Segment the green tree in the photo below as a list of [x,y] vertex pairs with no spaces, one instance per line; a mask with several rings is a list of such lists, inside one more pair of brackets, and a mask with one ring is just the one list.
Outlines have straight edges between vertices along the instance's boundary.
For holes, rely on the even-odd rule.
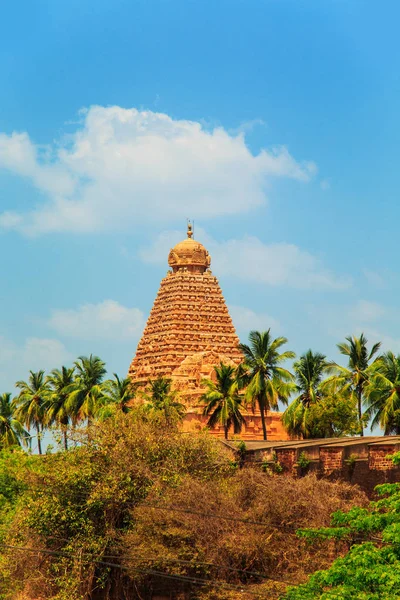
[[341,354],[348,357],[348,368],[340,366],[333,362],[331,366],[336,370],[336,374],[329,380],[328,385],[333,384],[335,390],[350,399],[355,399],[357,405],[360,430],[360,435],[364,436],[363,425],[363,421],[362,406],[364,398],[364,391],[369,380],[373,365],[377,358],[372,362],[373,357],[377,354],[381,346],[380,342],[374,344],[371,350],[368,349],[368,341],[362,332],[359,338],[350,336],[346,338],[346,342],[338,344],[337,346]]
[[241,412],[242,404],[242,400],[239,394],[238,383],[235,374],[236,369],[232,366],[221,363],[213,368],[217,379],[215,382],[210,379],[204,379],[202,382],[205,386],[207,390],[203,395],[201,400],[206,403],[203,414],[209,417],[207,424],[211,429],[218,424],[224,427],[225,439],[228,439],[228,432],[233,424],[234,434],[240,433],[245,420]]
[[355,402],[337,395],[327,395],[321,397],[320,401],[310,406],[308,410],[307,421],[308,428],[310,433],[308,438],[325,438],[357,435],[359,431],[359,423],[357,406]]
[[[395,483],[376,486],[376,491],[381,498],[370,503],[369,508],[354,507],[348,512],[337,511],[332,516],[332,527],[326,528],[299,530],[298,535],[314,540],[335,539],[348,544],[350,549],[344,556],[335,560],[329,569],[315,572],[306,584],[291,588],[285,596],[286,600],[364,600],[400,599],[400,485]],[[396,465],[400,464],[400,453],[392,457]]]
[[312,415],[311,407],[321,401],[323,397],[321,386],[322,381],[329,369],[329,365],[326,360],[326,356],[318,352],[314,353],[310,350],[304,354],[294,363],[293,368],[295,373],[296,389],[296,397],[284,412],[282,420],[285,427],[290,435],[295,436],[302,436],[306,438],[314,437],[311,415]]
[[249,345],[240,343],[239,347],[244,356],[244,365],[239,371],[239,375],[242,381],[247,387],[245,394],[246,399],[251,402],[253,410],[258,405],[261,417],[264,441],[267,439],[266,418],[267,411],[278,408],[278,401],[287,402],[290,395],[294,389],[293,376],[289,371],[281,366],[286,360],[295,358],[295,353],[291,351],[279,352],[281,347],[288,342],[284,336],[272,339],[269,328],[266,332],[251,331],[249,335]]
[[121,412],[126,415],[131,409],[130,403],[134,398],[136,394],[136,388],[129,377],[121,379],[115,372],[114,375],[114,379],[107,380],[103,384],[103,398],[96,415],[98,418],[103,419],[113,415],[117,412]]
[[21,380],[16,383],[16,387],[20,389],[20,393],[13,401],[13,410],[15,407],[15,418],[25,425],[29,432],[32,426],[36,429],[38,442],[38,452],[42,455],[41,439],[46,420],[46,414],[48,391],[48,386],[44,374],[44,370],[36,372],[31,371],[28,382]]
[[104,394],[103,385],[103,380],[106,373],[105,363],[97,356],[91,355],[88,357],[84,356],[80,356],[74,364],[75,368],[75,376],[71,391],[68,398],[67,409],[74,424],[87,419],[88,423],[93,419]]
[[28,445],[30,437],[28,432],[24,428],[22,423],[16,418],[15,413],[11,399],[11,393],[3,393],[0,397],[0,449],[7,448],[14,446]]
[[400,434],[400,355],[395,356],[393,352],[389,351],[383,355],[376,361],[367,386],[365,387],[364,394],[366,398],[366,403],[368,407],[367,414],[373,418],[372,423],[372,428],[378,425],[384,430],[385,435],[396,434]]
[[63,365],[61,369],[53,369],[47,378],[48,390],[48,403],[46,420],[49,425],[57,424],[60,428],[63,436],[64,450],[68,450],[67,429],[70,422],[70,414],[68,404],[69,396],[74,388],[74,379],[75,367],[68,368]]
[[169,426],[183,419],[186,411],[185,406],[179,402],[179,396],[177,391],[171,389],[171,380],[163,377],[159,377],[154,380],[149,381],[146,390],[140,395],[145,399],[147,408],[152,412],[162,414],[166,424]]

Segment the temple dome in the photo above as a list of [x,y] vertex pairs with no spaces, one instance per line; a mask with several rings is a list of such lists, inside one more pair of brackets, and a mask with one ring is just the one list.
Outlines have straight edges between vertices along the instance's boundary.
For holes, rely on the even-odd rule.
[[185,270],[192,272],[198,272],[202,273],[209,268],[211,261],[210,255],[204,246],[200,243],[192,238],[193,233],[191,224],[189,224],[187,233],[188,237],[184,240],[175,245],[175,247],[171,249],[168,258],[168,262],[174,272]]

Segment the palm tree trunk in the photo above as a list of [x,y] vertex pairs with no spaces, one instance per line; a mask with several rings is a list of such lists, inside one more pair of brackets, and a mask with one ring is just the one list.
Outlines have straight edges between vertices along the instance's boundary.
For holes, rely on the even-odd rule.
[[40,427],[39,423],[38,425],[37,423],[36,427],[38,443],[38,449],[39,455],[42,455],[41,437]]
[[225,439],[228,440],[228,428],[227,424],[224,425]]
[[66,428],[63,428],[63,434],[64,446],[64,450],[68,450],[67,433]]
[[259,403],[260,412],[262,425],[263,433],[263,439],[266,440],[267,440],[267,436],[266,419],[265,415],[264,406],[262,403]]
[[360,436],[364,436],[364,433],[362,421],[362,393],[361,389],[358,389],[356,393],[357,394],[358,406],[358,413],[360,428]]

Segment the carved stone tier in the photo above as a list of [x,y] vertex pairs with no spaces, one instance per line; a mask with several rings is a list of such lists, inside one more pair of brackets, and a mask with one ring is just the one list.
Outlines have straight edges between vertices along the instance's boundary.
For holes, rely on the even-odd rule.
[[204,391],[199,387],[202,378],[212,376],[214,366],[221,362],[239,364],[243,357],[238,348],[239,340],[237,336],[217,279],[208,270],[203,273],[178,270],[174,273],[169,272],[162,282],[129,372],[132,382],[143,384],[159,376],[165,376],[173,379],[175,387],[189,404]]

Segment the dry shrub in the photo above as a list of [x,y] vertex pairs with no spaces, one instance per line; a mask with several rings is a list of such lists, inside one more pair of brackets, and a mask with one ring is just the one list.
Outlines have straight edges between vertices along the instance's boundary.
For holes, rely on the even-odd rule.
[[[16,465],[14,475],[23,492],[0,528],[1,537],[7,544],[44,549],[54,555],[5,552],[0,560],[0,597],[6,600],[117,600],[150,599],[156,594],[185,599],[201,597],[205,600],[230,600],[238,596],[237,587],[258,591],[267,598],[278,598],[288,583],[304,581],[305,574],[326,566],[341,549],[328,542],[310,546],[296,536],[297,528],[328,525],[330,514],[336,510],[367,503],[366,498],[358,489],[347,484],[319,481],[312,475],[299,479],[265,474],[250,467],[237,471],[232,466],[232,456],[223,445],[206,434],[183,435],[134,414],[120,417],[114,422],[100,423],[82,434],[82,445],[65,453],[27,459]],[[268,574],[271,579],[264,579],[256,573]],[[197,585],[205,581],[208,588]]]
[[[367,497],[357,488],[345,483],[318,480],[313,474],[300,479],[265,474],[248,467],[232,477],[202,483],[188,475],[178,488],[169,490],[162,495],[152,494],[146,500],[146,505],[138,506],[134,512],[136,527],[123,538],[124,565],[144,570],[151,568],[158,571],[234,584],[259,584],[264,580],[251,573],[264,573],[273,579],[256,586],[270,598],[278,598],[288,583],[298,583],[305,579],[306,574],[327,566],[345,548],[332,542],[322,542],[311,546],[296,536],[296,530],[303,527],[329,526],[331,512],[367,503]],[[229,598],[237,592],[217,588],[203,593],[202,598]],[[164,510],[148,505],[173,507],[178,510]],[[167,587],[164,581],[164,590],[169,587],[176,589],[176,583]],[[212,514],[228,518],[213,518]],[[146,577],[142,583],[146,585]]]

